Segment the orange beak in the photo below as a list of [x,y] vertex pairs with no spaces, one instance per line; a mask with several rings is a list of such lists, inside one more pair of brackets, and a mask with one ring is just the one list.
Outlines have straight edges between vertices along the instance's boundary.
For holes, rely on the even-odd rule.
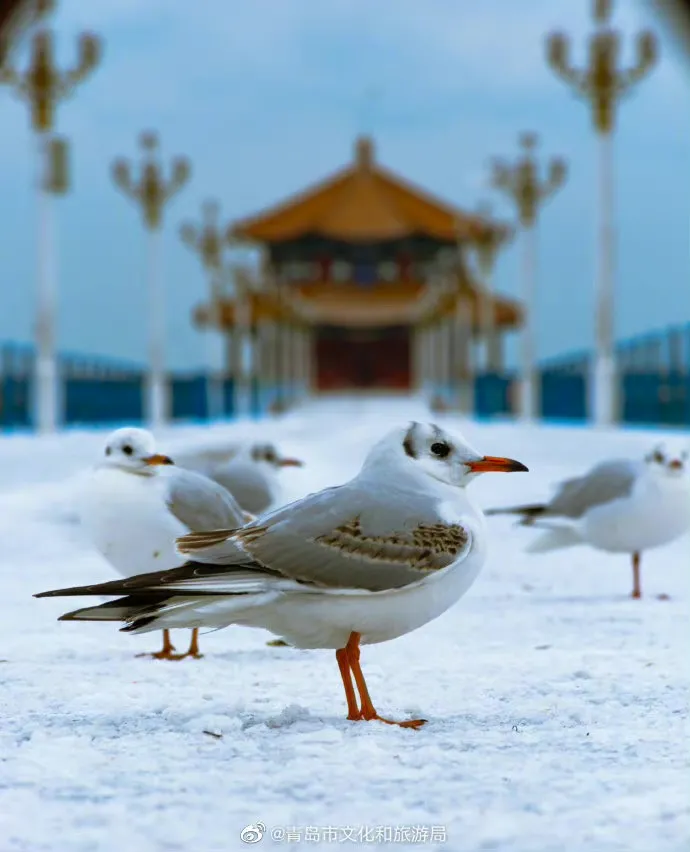
[[304,465],[304,462],[298,459],[292,458],[280,458],[279,464],[281,467],[286,466],[291,466],[300,467]]
[[165,455],[159,454],[155,454],[145,458],[144,461],[147,465],[153,466],[160,465],[173,465],[174,463],[172,459]]
[[492,472],[524,472],[529,471],[527,467],[521,463],[512,459],[501,457],[486,456],[481,459],[473,462],[466,463],[467,467],[473,472],[477,473]]

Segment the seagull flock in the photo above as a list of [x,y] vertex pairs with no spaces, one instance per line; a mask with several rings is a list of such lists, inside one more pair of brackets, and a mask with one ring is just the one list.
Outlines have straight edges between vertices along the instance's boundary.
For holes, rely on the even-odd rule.
[[[454,605],[474,583],[487,556],[487,514],[516,514],[519,523],[542,531],[528,550],[537,554],[584,544],[605,552],[630,554],[633,571],[632,598],[641,598],[640,561],[642,552],[668,543],[690,529],[690,487],[687,474],[687,453],[670,455],[658,446],[643,460],[609,460],[577,478],[563,482],[549,502],[483,511],[470,498],[467,487],[480,473],[528,471],[519,460],[481,454],[462,437],[430,423],[411,422],[390,431],[371,448],[358,474],[350,481],[281,506],[279,473],[284,468],[303,463],[281,455],[273,444],[256,442],[180,454],[175,460],[159,452],[152,434],[140,428],[119,429],[107,438],[102,458],[82,484],[78,510],[84,536],[122,578],[107,582],[43,592],[35,597],[77,596],[113,599],[68,612],[59,620],[118,622],[125,633],[163,632],[163,648],[149,656],[165,660],[200,658],[199,629],[238,625],[265,629],[295,649],[332,649],[342,679],[349,720],[374,720],[416,730],[425,719],[392,720],[377,714],[360,665],[360,646],[392,640],[427,624]],[[192,630],[188,651],[178,654],[171,640],[171,629]]]

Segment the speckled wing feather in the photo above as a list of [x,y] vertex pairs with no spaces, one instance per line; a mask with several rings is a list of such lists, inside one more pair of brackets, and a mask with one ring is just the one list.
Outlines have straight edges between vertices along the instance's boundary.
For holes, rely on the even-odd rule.
[[370,490],[354,482],[310,496],[236,531],[190,534],[177,541],[181,553],[198,561],[219,564],[236,565],[247,561],[248,556],[260,565],[298,582],[328,588],[352,588],[371,591],[379,591],[406,586],[461,559],[469,550],[472,533],[461,523],[448,523],[441,518],[429,499],[416,492],[390,488],[374,498]]

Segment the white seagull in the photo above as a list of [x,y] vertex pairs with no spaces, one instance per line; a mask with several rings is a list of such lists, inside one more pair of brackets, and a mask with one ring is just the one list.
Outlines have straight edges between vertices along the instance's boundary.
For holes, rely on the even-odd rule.
[[[380,717],[373,705],[360,666],[360,644],[382,643],[413,631],[442,614],[458,600],[474,582],[487,554],[484,516],[467,495],[466,487],[477,474],[489,471],[527,471],[527,467],[510,459],[480,455],[458,435],[452,435],[432,424],[414,423],[391,432],[371,449],[359,474],[348,483],[307,496],[239,529],[184,535],[177,544],[181,553],[194,558],[181,568],[109,583],[42,593],[36,597],[60,595],[126,595],[111,603],[85,608],[61,617],[67,620],[110,620],[127,622],[123,630],[138,633],[162,628],[241,625],[267,629],[301,649],[334,649],[347,699],[348,720],[378,720],[416,729],[425,721],[420,719],[397,722]],[[353,686],[353,679],[359,693],[359,704]]]
[[206,474],[231,492],[243,509],[255,515],[259,515],[269,509],[279,500],[280,494],[279,472],[282,468],[290,466],[302,466],[303,462],[294,458],[282,456],[271,442],[254,442],[241,448],[226,462],[209,468]]
[[[229,493],[216,483],[200,474],[177,467],[168,456],[157,453],[154,437],[145,429],[125,428],[114,432],[107,439],[103,458],[85,480],[79,496],[79,515],[81,523],[93,545],[116,570],[125,577],[179,567],[184,561],[176,550],[174,539],[189,532],[231,526],[241,526],[249,519]],[[167,627],[164,631],[162,650],[152,655],[156,659],[178,660],[188,656],[200,658],[197,629],[193,631],[190,647],[186,654],[175,654]]]
[[631,554],[633,573],[632,598],[641,599],[640,568],[641,552],[664,545],[679,537],[690,528],[690,484],[686,475],[687,452],[668,456],[662,445],[656,448],[642,461],[626,459],[607,461],[597,465],[584,475],[561,483],[550,503],[486,510],[486,515],[503,514],[520,514],[522,525],[533,525],[546,530],[527,550],[533,553],[543,553],[566,547],[586,544],[606,552]]

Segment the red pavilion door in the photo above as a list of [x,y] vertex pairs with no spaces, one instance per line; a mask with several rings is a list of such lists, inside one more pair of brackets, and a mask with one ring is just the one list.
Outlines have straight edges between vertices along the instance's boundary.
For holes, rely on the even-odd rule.
[[408,327],[399,327],[361,330],[328,327],[318,331],[316,344],[317,378],[317,389],[323,391],[366,390],[409,390],[411,385],[410,356],[410,336]]

